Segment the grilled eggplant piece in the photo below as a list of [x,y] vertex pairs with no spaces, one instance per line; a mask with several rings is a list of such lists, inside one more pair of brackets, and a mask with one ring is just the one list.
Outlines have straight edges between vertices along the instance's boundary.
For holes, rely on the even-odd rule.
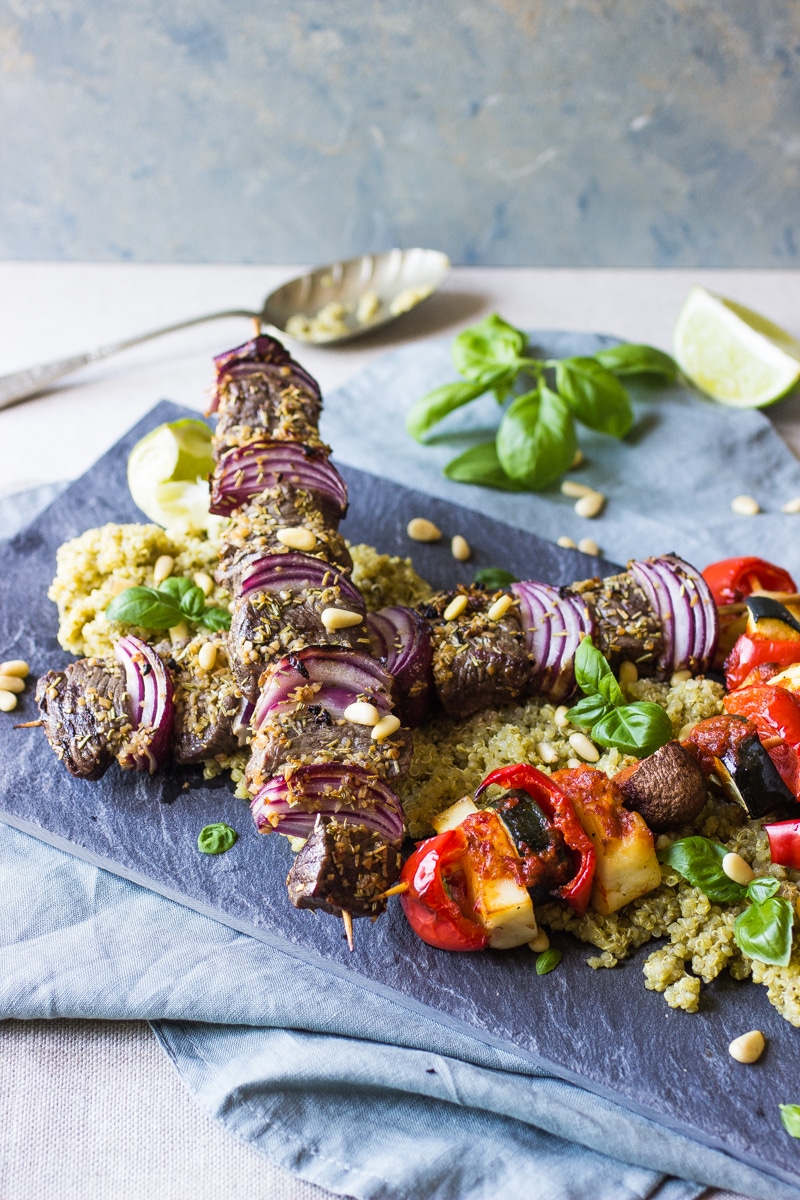
[[774,641],[800,641],[800,624],[787,607],[773,598],[753,594],[746,599],[747,613],[747,621],[745,633],[752,638]]
[[36,700],[42,717],[44,731],[53,749],[72,775],[88,780],[98,780],[113,763],[131,731],[124,672],[115,661],[90,658],[68,664],[64,671],[49,671],[37,681]]
[[386,901],[380,896],[399,879],[401,859],[398,845],[386,843],[377,833],[363,825],[348,822],[331,821],[317,825],[294,860],[287,879],[289,897],[294,907],[318,909],[340,917],[344,911],[354,916],[376,916],[385,910]]
[[748,719],[731,714],[722,714],[698,723],[683,744],[695,755],[704,774],[720,787],[731,801],[738,804],[753,818],[764,816],[784,807],[796,804],[795,796],[784,781],[760,740],[756,726]]
[[525,885],[534,903],[542,902],[571,879],[575,872],[570,853],[562,835],[528,793],[514,788],[489,803],[487,807],[495,811],[505,827],[522,861]]

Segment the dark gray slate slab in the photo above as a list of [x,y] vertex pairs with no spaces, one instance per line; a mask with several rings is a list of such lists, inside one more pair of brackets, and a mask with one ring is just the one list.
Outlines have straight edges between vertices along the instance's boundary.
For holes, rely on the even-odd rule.
[[[357,922],[355,954],[349,955],[338,920],[294,911],[283,889],[290,854],[282,838],[256,835],[245,803],[233,798],[225,781],[203,782],[197,771],[173,769],[153,778],[111,770],[99,784],[74,780],[58,765],[39,730],[17,730],[5,715],[0,721],[0,757],[3,785],[1,820],[336,974],[342,975],[497,1046],[508,1049],[782,1179],[800,1184],[800,1146],[779,1127],[778,1102],[799,1103],[798,1033],[771,1008],[762,989],[722,979],[704,990],[702,1013],[692,1016],[670,1010],[661,997],[643,989],[641,955],[615,970],[594,972],[586,966],[587,948],[563,938],[564,960],[556,972],[537,978],[530,950],[455,956],[430,949],[413,935],[395,903],[378,923]],[[27,529],[0,549],[0,643],[3,653],[28,659],[35,675],[69,661],[55,641],[56,612],[45,596],[60,542],[106,520],[139,520],[124,483],[127,451],[146,430],[185,411],[163,402]],[[520,574],[561,584],[609,567],[477,514],[351,469],[345,469],[353,503],[344,529],[352,541],[368,540],[388,552],[410,553],[404,527],[412,515],[430,515],[448,535],[461,531],[476,549],[475,562],[464,568],[453,561],[446,546],[412,548],[420,570],[438,585],[470,576],[476,565],[504,565]],[[232,851],[218,858],[198,854],[195,836],[206,822],[228,821],[242,836]],[[727,1056],[728,1040],[752,1028],[761,1028],[770,1041],[759,1064],[744,1069]],[[34,718],[33,687],[28,687],[18,711],[21,722]]]

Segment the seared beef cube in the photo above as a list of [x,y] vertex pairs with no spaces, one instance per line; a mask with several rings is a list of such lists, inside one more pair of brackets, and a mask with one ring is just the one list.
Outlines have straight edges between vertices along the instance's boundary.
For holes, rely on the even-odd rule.
[[[259,680],[266,667],[283,654],[314,645],[339,645],[369,653],[370,641],[365,619],[358,625],[330,630],[322,623],[321,616],[326,609],[337,608],[355,611],[355,602],[349,593],[344,599],[333,575],[331,584],[323,588],[308,588],[298,591],[255,591],[235,600],[229,639],[229,657],[240,690],[245,697],[255,703],[259,694]],[[363,619],[366,614],[362,601],[358,609]]]
[[90,780],[99,780],[113,762],[131,729],[127,706],[127,695],[123,670],[115,661],[90,658],[69,664],[64,671],[50,671],[37,681],[36,699],[43,721],[44,731],[53,749],[74,776]]
[[[239,747],[238,737],[233,731],[233,724],[241,704],[241,698],[228,662],[225,635],[201,634],[177,648],[164,643],[156,648],[162,656],[171,655],[170,664],[174,686],[175,715],[173,757],[180,764],[196,763],[216,756],[233,754]],[[212,670],[204,670],[200,665],[199,656],[202,646],[215,646],[216,656]]]
[[386,900],[378,898],[398,880],[401,863],[399,846],[387,843],[376,833],[363,825],[331,821],[317,825],[295,858],[287,879],[289,898],[295,907],[321,910],[340,917],[344,910],[354,917],[378,915],[385,910]]
[[602,579],[593,579],[573,585],[573,590],[581,594],[593,609],[596,622],[596,634],[595,643],[615,670],[623,660],[636,663],[641,675],[653,674],[656,663],[663,649],[663,639],[660,621],[650,605],[645,593],[629,572]]
[[219,386],[218,423],[214,440],[218,451],[266,436],[276,440],[300,442],[310,445],[323,446],[318,431],[321,399],[304,389],[287,368],[265,366],[263,370],[240,379],[228,379]]
[[[517,699],[527,687],[532,668],[520,620],[517,601],[497,620],[489,619],[488,612],[496,601],[506,593],[489,594],[478,588],[461,589],[457,592],[438,594],[419,609],[430,622],[433,647],[433,669],[436,692],[448,715],[464,718],[488,706],[496,706]],[[466,608],[455,618],[446,621],[444,614],[451,602],[459,595],[466,597]]]
[[333,718],[324,708],[312,703],[295,712],[277,713],[265,722],[254,736],[246,774],[247,787],[254,794],[285,764],[339,763],[363,767],[391,784],[408,774],[413,753],[413,738],[410,730],[401,728],[394,734],[380,741],[372,739],[372,728]]

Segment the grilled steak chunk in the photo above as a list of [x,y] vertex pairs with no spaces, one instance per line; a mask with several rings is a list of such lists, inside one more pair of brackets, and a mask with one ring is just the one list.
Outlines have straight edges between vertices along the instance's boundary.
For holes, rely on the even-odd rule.
[[98,780],[114,761],[131,729],[128,712],[124,672],[115,661],[90,658],[69,664],[64,671],[50,671],[37,681],[36,700],[44,723],[43,727],[48,740],[58,756],[73,776],[90,780]]
[[219,450],[267,436],[272,439],[299,442],[315,446],[323,446],[318,430],[321,399],[304,388],[287,367],[264,365],[260,371],[240,379],[226,379],[218,388],[219,403],[218,408],[219,418],[214,441]]
[[[163,657],[170,654],[174,689],[175,717],[173,751],[173,759],[180,764],[196,763],[220,754],[233,754],[239,746],[238,736],[233,732],[233,724],[241,703],[241,697],[228,663],[225,635],[209,636],[203,633],[178,648],[165,643],[156,647]],[[201,669],[198,657],[201,648],[210,643],[216,647],[216,660],[211,670]]]
[[602,579],[592,579],[573,585],[572,590],[580,594],[592,607],[596,623],[596,636],[595,643],[615,671],[623,660],[636,663],[641,675],[653,674],[656,663],[663,649],[663,638],[660,621],[653,611],[643,590],[628,572]]
[[386,901],[378,898],[399,878],[401,861],[399,847],[385,842],[378,834],[363,825],[331,821],[315,828],[294,860],[287,879],[289,898],[295,907],[322,910],[340,917],[343,910],[354,916],[376,916],[385,910]]
[[[520,696],[528,684],[532,667],[518,613],[516,603],[498,620],[491,620],[487,615],[494,602],[504,593],[488,593],[476,588],[462,589],[457,592],[438,594],[419,609],[430,622],[433,647],[433,673],[437,694],[447,714],[464,718],[486,707],[506,703]],[[458,595],[464,595],[468,601],[465,610],[452,620],[445,620],[444,613],[451,601]]]

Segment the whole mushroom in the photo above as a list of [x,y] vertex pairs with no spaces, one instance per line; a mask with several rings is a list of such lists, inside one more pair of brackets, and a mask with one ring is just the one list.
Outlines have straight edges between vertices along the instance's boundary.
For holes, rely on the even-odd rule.
[[707,784],[702,771],[693,755],[678,742],[672,741],[663,746],[653,754],[619,773],[613,780],[623,792],[626,807],[642,816],[650,828],[657,832],[675,829],[693,821],[705,805],[707,798]]

